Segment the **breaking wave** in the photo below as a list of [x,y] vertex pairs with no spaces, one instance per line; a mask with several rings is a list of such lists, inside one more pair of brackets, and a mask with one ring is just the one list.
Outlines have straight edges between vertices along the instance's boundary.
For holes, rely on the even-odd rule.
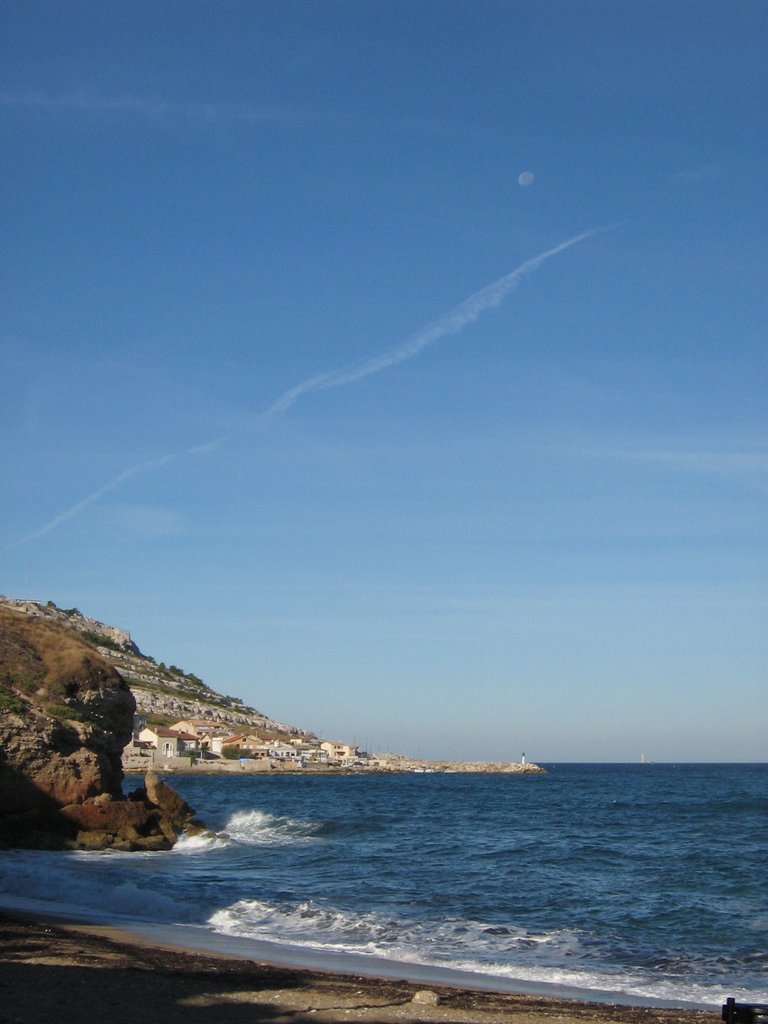
[[439,968],[514,982],[539,983],[588,992],[622,993],[642,999],[671,1000],[714,1005],[722,1000],[722,985],[715,981],[711,984],[678,978],[660,979],[652,964],[646,970],[606,969],[605,960],[598,954],[592,936],[569,929],[535,932],[513,925],[505,926],[474,920],[446,919],[413,919],[374,912],[353,913],[309,901],[272,905],[260,900],[241,900],[211,915],[208,924],[216,931],[231,937],[274,942],[311,951],[381,958],[391,962]]
[[562,950],[575,951],[578,947],[578,938],[569,932],[535,933],[515,927],[502,927],[482,922],[456,919],[409,919],[401,915],[376,912],[355,913],[321,905],[311,900],[273,905],[259,900],[239,900],[231,906],[213,913],[208,923],[223,934],[285,942],[293,945],[385,956],[395,955],[399,960],[418,949],[426,951],[430,962],[453,961],[459,951],[490,958],[555,944]]
[[318,841],[323,827],[322,823],[301,820],[273,815],[259,810],[243,810],[235,813],[228,819],[223,832],[237,842],[255,845]]

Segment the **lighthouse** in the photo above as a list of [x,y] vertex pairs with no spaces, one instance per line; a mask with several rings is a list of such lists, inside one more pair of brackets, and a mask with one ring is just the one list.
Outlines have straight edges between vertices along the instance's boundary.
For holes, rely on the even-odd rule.
[[523,752],[521,758],[521,764],[524,765],[526,764],[526,757],[525,752]]

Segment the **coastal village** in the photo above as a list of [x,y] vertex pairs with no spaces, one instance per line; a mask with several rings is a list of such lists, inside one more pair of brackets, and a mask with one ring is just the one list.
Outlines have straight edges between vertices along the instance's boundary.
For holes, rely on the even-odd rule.
[[356,746],[340,742],[318,740],[310,743],[304,736],[286,739],[269,739],[252,732],[234,732],[209,719],[183,719],[170,726],[148,725],[146,715],[136,714],[133,739],[124,750],[123,764],[126,771],[145,771],[148,766],[169,770],[194,767],[204,769],[265,771],[287,767],[304,769],[366,767],[371,765],[371,757]]
[[143,773],[148,770],[168,772],[189,771],[209,773],[297,771],[308,772],[410,771],[416,773],[492,772],[543,773],[544,769],[527,761],[524,753],[519,762],[485,762],[425,761],[393,753],[370,754],[356,745],[338,741],[311,739],[304,735],[284,738],[267,738],[254,732],[233,732],[210,719],[183,719],[170,726],[148,725],[146,715],[138,714],[134,718],[134,734],[123,753],[123,769],[129,773]]

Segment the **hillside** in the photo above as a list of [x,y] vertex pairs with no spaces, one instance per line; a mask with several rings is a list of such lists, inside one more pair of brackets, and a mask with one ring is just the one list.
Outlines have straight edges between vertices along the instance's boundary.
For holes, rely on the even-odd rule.
[[[51,602],[11,599],[0,596],[0,613],[5,609],[20,613],[37,626],[49,625],[56,628],[56,646],[63,653],[69,646],[60,639],[70,631],[79,648],[85,647],[129,686],[138,713],[144,715],[149,725],[170,725],[185,719],[202,719],[237,733],[246,732],[264,741],[300,739],[313,743],[320,742],[314,733],[273,719],[235,697],[220,694],[207,685],[197,676],[174,665],[166,665],[143,653],[135,643],[128,632],[84,615],[77,608],[61,609]],[[370,756],[367,767],[388,771],[489,772],[539,773],[544,770],[534,763],[492,762],[425,761],[396,753],[377,753]],[[20,690],[17,685],[4,695],[0,686],[0,712],[3,700],[18,703]],[[2,684],[3,653],[13,661],[13,652],[0,650],[0,684]],[[24,672],[24,666],[15,666],[19,671]],[[0,649],[4,639],[0,635]]]
[[154,724],[170,724],[178,720],[190,718],[206,719],[231,727],[233,731],[246,727],[270,737],[304,736],[314,738],[312,733],[289,724],[276,721],[236,697],[221,695],[208,686],[197,676],[174,665],[166,665],[141,652],[128,632],[84,615],[77,608],[61,609],[51,602],[12,599],[0,596],[0,606],[21,612],[33,619],[57,624],[72,630],[91,645],[119,674],[128,684],[136,700],[136,710]]

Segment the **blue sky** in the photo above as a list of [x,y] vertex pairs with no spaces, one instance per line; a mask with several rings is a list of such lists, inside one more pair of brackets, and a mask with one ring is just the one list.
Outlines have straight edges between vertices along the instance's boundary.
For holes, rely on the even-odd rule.
[[2,1],[3,266],[0,332],[0,592],[59,603],[129,630],[146,653],[181,666],[275,717],[339,738],[423,756],[595,760],[766,760],[766,278],[765,5],[757,2],[456,2],[452,0],[56,3]]

